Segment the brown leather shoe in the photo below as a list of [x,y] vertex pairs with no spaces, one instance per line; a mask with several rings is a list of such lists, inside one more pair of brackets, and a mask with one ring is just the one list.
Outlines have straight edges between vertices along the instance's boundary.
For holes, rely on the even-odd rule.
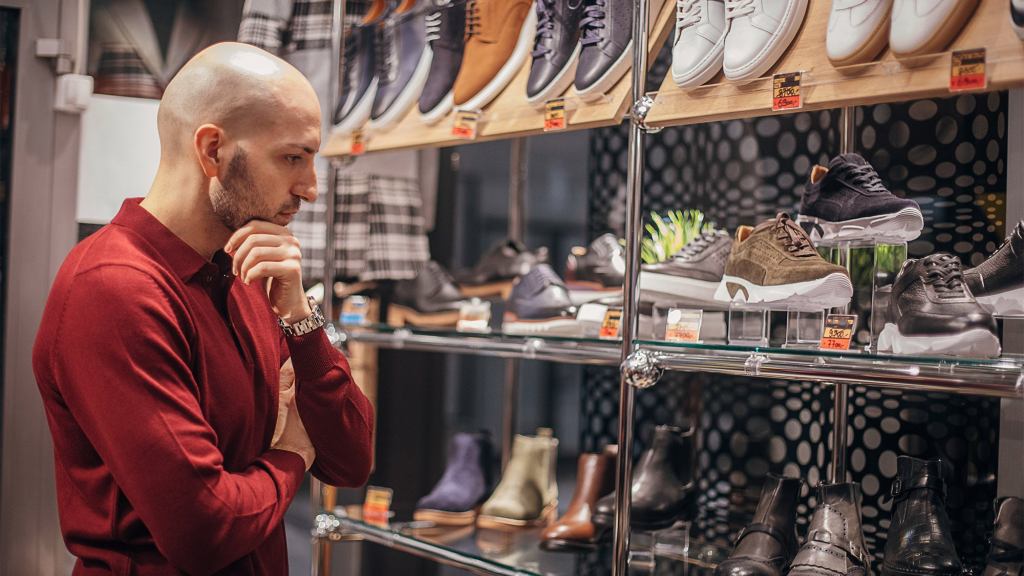
[[591,521],[591,515],[598,499],[614,490],[614,477],[617,452],[617,445],[608,445],[602,453],[582,453],[578,462],[577,484],[573,497],[565,514],[554,524],[546,528],[541,535],[541,548],[551,551],[574,551],[595,549],[607,530],[598,529]]
[[454,104],[459,108],[472,109],[482,109],[507,86],[523,66],[530,52],[536,27],[536,17],[531,0],[470,0],[467,5],[466,26],[466,41],[462,65],[459,70],[453,89]]

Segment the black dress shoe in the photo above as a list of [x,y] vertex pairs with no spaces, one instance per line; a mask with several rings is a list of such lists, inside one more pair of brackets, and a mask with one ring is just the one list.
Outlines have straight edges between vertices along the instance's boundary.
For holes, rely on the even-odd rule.
[[596,503],[591,517],[591,521],[600,532],[610,534],[610,529],[614,527],[615,513],[616,508],[615,503],[616,494],[613,490],[613,492],[602,497]]
[[781,576],[797,551],[796,517],[798,500],[803,481],[797,478],[781,477],[770,473],[763,487],[759,502],[752,521],[737,537],[736,545],[731,555],[715,569],[715,576]]
[[855,483],[837,484],[823,484],[819,486],[819,502],[809,526],[806,541],[797,553],[790,566],[789,576],[871,576],[870,558],[863,535],[860,508],[861,494],[859,485]]
[[963,569],[955,549],[950,522],[945,507],[945,486],[942,477],[942,462],[938,460],[927,461],[906,456],[899,456],[897,460],[897,475],[891,490],[894,501],[891,521],[882,569],[882,576],[958,576]]
[[651,446],[642,456],[634,472],[632,493],[631,527],[642,530],[655,530],[667,528],[693,511],[696,496],[694,479],[695,451],[695,431],[692,426],[685,429],[673,426],[657,426]]
[[460,309],[465,300],[449,274],[436,261],[429,261],[413,279],[400,281],[395,284],[392,301],[388,309],[388,325],[399,327],[407,324],[426,327],[447,327],[457,325]]
[[1024,562],[1024,500],[1017,497],[1000,498],[996,503],[997,512],[993,534],[990,540],[990,548],[985,569],[981,576],[1021,576]]
[[548,249],[543,247],[531,252],[520,242],[509,239],[493,245],[472,269],[458,273],[456,277],[464,295],[482,297],[497,295],[507,298],[513,281],[517,277],[528,273],[536,265],[548,261]]

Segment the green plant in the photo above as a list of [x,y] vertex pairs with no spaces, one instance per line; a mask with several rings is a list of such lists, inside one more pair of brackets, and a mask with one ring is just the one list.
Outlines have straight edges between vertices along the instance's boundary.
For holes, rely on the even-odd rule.
[[700,210],[691,209],[671,211],[665,216],[661,216],[657,212],[651,211],[651,223],[644,226],[648,236],[642,239],[641,246],[641,258],[644,263],[651,264],[665,261],[682,249],[687,243],[704,232],[713,229],[713,225],[705,220],[705,216]]

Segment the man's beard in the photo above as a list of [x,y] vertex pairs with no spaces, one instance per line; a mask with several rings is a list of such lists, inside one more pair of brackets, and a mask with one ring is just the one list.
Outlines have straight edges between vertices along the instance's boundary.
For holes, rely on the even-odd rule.
[[228,229],[233,231],[237,230],[252,220],[271,220],[282,211],[294,208],[290,205],[274,211],[262,199],[263,194],[258,190],[248,165],[248,154],[240,147],[228,163],[223,176],[211,183],[211,201],[213,212]]

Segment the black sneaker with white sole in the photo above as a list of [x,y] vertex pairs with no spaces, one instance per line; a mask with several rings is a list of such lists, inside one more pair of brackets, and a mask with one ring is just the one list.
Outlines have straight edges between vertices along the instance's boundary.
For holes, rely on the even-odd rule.
[[566,91],[573,82],[580,48],[579,41],[579,25],[583,15],[584,0],[536,0],[535,4],[538,19],[530,72],[527,84],[527,100],[530,105],[542,107],[547,100],[560,96]]
[[578,96],[586,101],[598,100],[623,77],[632,65],[632,3],[618,0],[587,0],[584,17],[580,24],[581,30],[580,44],[581,50],[575,74],[574,83]]
[[1011,0],[1010,4],[1011,18],[1012,25],[1014,30],[1021,39],[1024,39],[1024,0]]
[[724,274],[732,245],[732,238],[725,230],[718,229],[708,231],[688,242],[682,250],[665,262],[642,265],[639,282],[642,301],[660,301],[669,300],[691,302],[707,305],[717,305],[714,295]]
[[800,214],[797,221],[802,224],[811,224],[822,241],[866,241],[898,243],[911,241],[919,236],[923,227],[923,218],[919,205],[912,200],[898,197],[887,189],[872,166],[859,155],[851,153],[838,156],[832,159],[828,167],[817,165],[813,168],[801,202]]
[[1016,315],[1024,315],[1024,221],[1020,221],[1014,228],[999,248],[987,259],[979,265],[964,272],[964,278],[969,289],[978,302],[993,314],[1001,316]]
[[946,253],[938,253],[919,259],[912,259],[905,261],[893,284],[889,303],[887,323],[879,336],[878,351],[909,355],[944,354],[969,357],[998,357],[1001,351],[995,320],[976,300],[965,283],[960,261],[957,257]]
[[427,13],[425,18],[426,28],[426,38],[432,53],[431,65],[424,88],[419,98],[418,105],[422,120],[428,124],[436,124],[454,107],[452,90],[463,59],[466,12],[466,3],[450,0],[431,0],[436,9]]

